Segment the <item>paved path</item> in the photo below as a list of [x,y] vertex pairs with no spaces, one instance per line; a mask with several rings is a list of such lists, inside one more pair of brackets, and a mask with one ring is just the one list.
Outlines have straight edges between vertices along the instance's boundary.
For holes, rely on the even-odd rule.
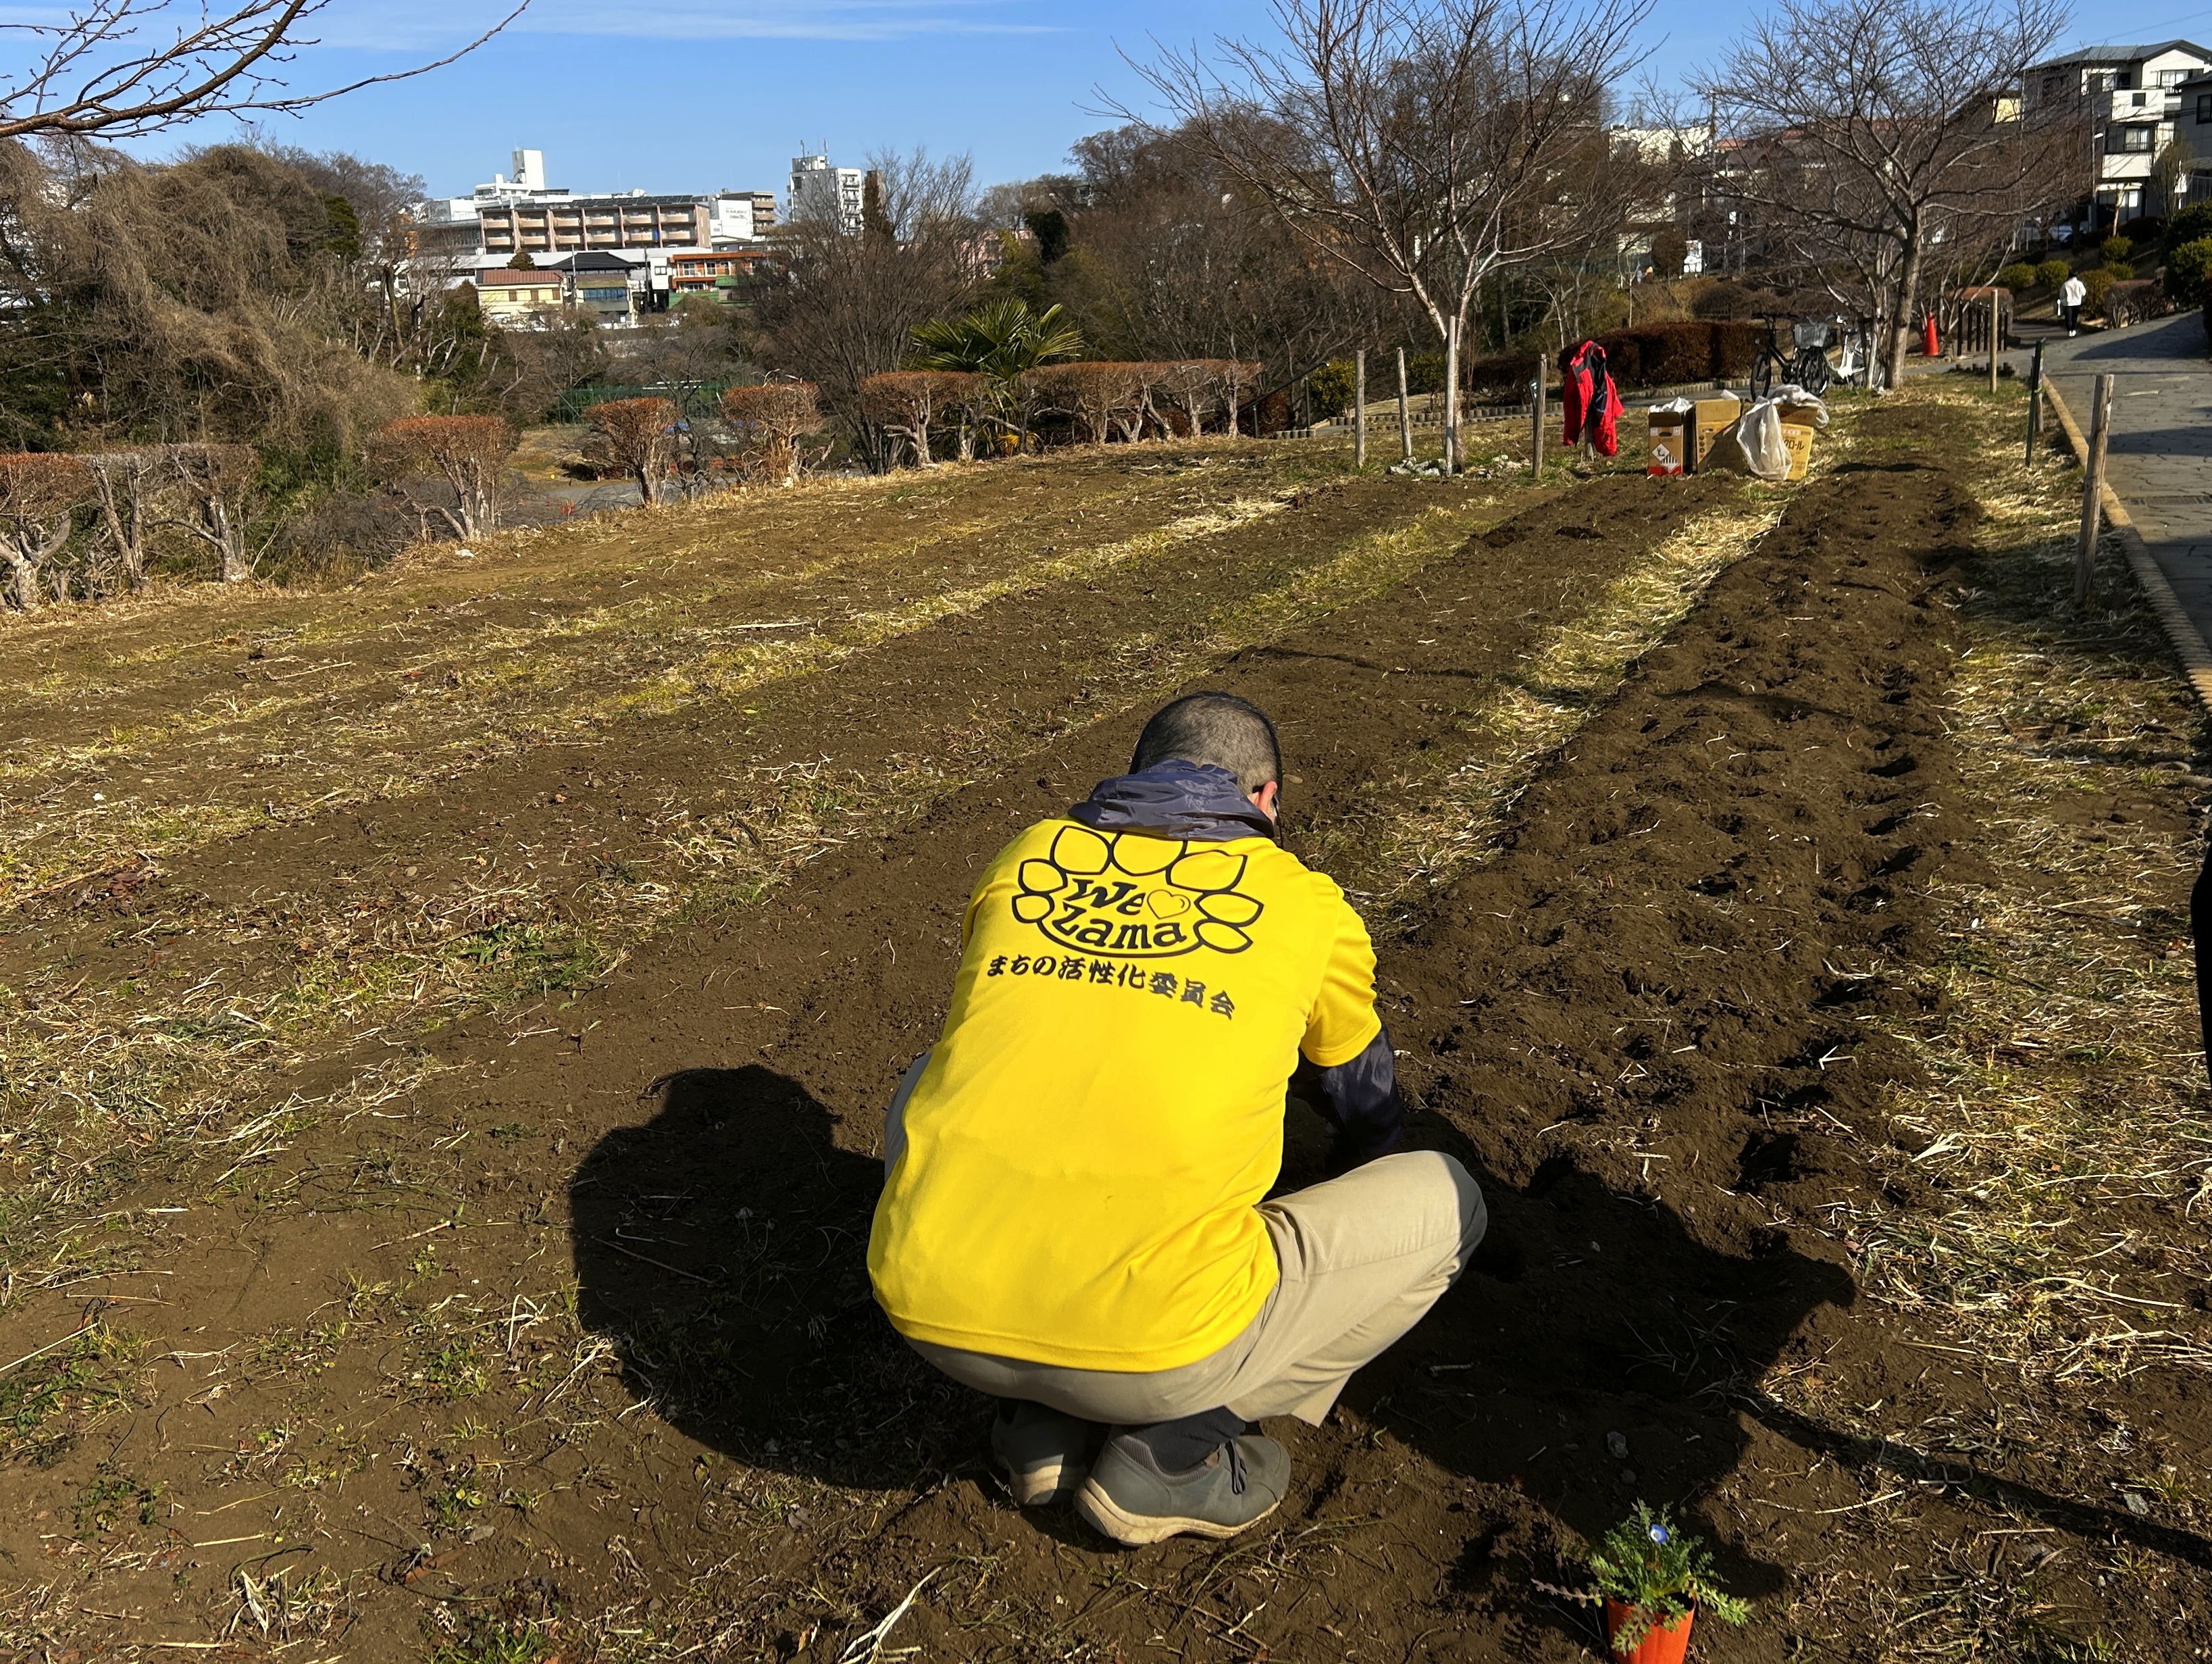
[[2107,452],[2107,479],[2202,635],[2212,642],[2212,357],[2208,357],[2203,314],[2195,311],[2122,330],[2052,339],[2045,350],[2046,371],[2085,433],[2090,422],[2094,375],[2110,372],[2116,377]]

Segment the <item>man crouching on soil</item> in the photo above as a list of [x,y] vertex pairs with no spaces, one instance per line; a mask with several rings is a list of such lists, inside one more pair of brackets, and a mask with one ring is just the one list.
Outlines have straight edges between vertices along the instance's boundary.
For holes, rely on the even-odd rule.
[[[1165,706],[1143,729],[1128,773],[1014,839],[986,871],[965,915],[964,948],[942,1039],[909,1070],[886,1117],[886,1185],[874,1218],[868,1261],[877,1297],[895,1326],[939,1370],[1000,1400],[990,1444],[1022,1504],[1066,1499],[1099,1532],[1131,1545],[1186,1533],[1224,1539],[1273,1512],[1286,1491],[1289,1457],[1253,1423],[1281,1414],[1319,1425],[1351,1374],[1408,1331],[1458,1277],[1486,1226],[1484,1199],[1462,1165],[1439,1152],[1392,1154],[1402,1117],[1389,1041],[1374,1010],[1374,951],[1340,889],[1275,843],[1281,766],[1275,731],[1263,712],[1232,695],[1200,692]],[[1297,1090],[1336,1126],[1329,1180],[1265,1201],[1280,1171],[1286,1090],[1303,1053]]]

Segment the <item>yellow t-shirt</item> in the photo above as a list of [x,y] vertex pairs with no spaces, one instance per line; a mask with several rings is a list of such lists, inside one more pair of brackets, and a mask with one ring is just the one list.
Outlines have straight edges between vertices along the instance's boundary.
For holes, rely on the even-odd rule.
[[1189,842],[1052,820],[1027,830],[997,856],[972,899],[945,1033],[904,1109],[905,1143],[875,1212],[868,1264],[878,1301],[902,1334],[949,1347],[1069,1367],[1130,1372],[1174,1368],[1218,1351],[1255,1318],[1279,1274],[1257,1204],[1279,1173],[1285,1091],[1298,1053],[1325,1067],[1355,1058],[1376,1035],[1370,941],[1337,886],[1265,838]]

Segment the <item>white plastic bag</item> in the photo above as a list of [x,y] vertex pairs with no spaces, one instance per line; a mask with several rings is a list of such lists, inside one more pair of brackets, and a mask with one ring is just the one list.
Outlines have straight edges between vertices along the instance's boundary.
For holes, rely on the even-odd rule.
[[1769,481],[1786,481],[1790,468],[1790,453],[1781,431],[1780,404],[1771,397],[1753,404],[1717,437],[1702,466],[1705,468],[1736,472]]
[[1796,384],[1786,384],[1773,390],[1772,399],[1784,413],[1802,420],[1808,411],[1811,426],[1823,430],[1828,424],[1828,413],[1822,400]]

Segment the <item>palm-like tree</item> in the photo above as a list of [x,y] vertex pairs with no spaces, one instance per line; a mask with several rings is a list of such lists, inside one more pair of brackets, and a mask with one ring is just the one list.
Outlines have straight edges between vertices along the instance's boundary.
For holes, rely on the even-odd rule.
[[980,373],[988,378],[1000,420],[1017,434],[1024,449],[1035,399],[1027,380],[1030,372],[1046,363],[1075,359],[1086,347],[1078,330],[1058,321],[1063,308],[1056,304],[1037,314],[1019,297],[992,302],[957,320],[935,320],[915,329],[913,336],[921,350],[908,362],[911,369]]

